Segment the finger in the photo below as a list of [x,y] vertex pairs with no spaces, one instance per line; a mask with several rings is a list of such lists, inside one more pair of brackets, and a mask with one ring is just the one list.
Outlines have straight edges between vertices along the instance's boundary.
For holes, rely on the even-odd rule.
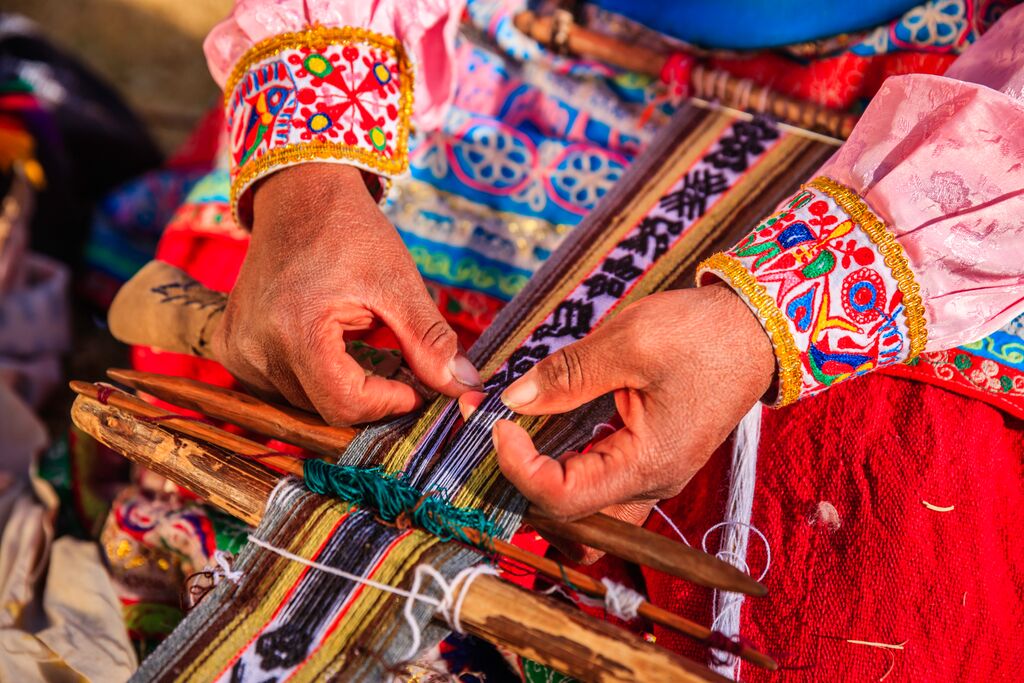
[[440,312],[425,290],[421,282],[416,282],[394,290],[401,291],[401,298],[374,311],[397,337],[405,359],[418,378],[431,388],[449,396],[457,396],[472,388],[478,387],[482,384],[478,371],[460,349],[457,335],[444,319]]
[[319,414],[331,424],[341,426],[373,421],[411,411],[423,401],[415,390],[403,383],[366,374],[364,370],[346,351],[341,333],[335,333],[328,338],[320,337],[318,343],[307,348],[293,366],[304,391]]
[[458,399],[459,409],[464,421],[468,421],[472,415],[486,397],[485,393],[477,391],[470,391],[461,395]]
[[506,478],[529,500],[554,519],[573,519],[596,512],[610,505],[650,497],[644,494],[648,487],[638,468],[638,444],[629,429],[622,429],[595,444],[585,453],[568,453],[559,458],[552,458],[537,451],[528,433],[512,421],[500,420],[495,423],[493,433],[499,466]]
[[635,386],[639,380],[633,376],[626,359],[628,352],[616,328],[598,330],[582,340],[564,347],[538,363],[503,392],[502,401],[511,409],[522,414],[535,415],[565,413],[616,389]]

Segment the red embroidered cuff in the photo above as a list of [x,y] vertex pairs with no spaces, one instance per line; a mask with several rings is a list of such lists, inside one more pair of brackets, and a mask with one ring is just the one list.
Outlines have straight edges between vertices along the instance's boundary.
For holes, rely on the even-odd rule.
[[248,224],[250,210],[243,195],[255,181],[281,168],[309,161],[344,163],[387,178],[406,171],[409,122],[412,109],[413,71],[398,39],[357,28],[329,28],[314,26],[303,32],[282,34],[254,45],[236,64],[225,88],[226,113],[230,138],[232,207],[241,224]]
[[774,406],[782,406],[822,391],[839,382],[884,366],[916,358],[924,349],[927,338],[923,301],[902,248],[882,221],[856,193],[829,178],[819,177],[807,184],[774,215],[766,219],[728,252],[716,254],[699,266],[698,284],[707,284],[717,276],[731,285],[761,320],[775,347],[778,366],[778,391]]

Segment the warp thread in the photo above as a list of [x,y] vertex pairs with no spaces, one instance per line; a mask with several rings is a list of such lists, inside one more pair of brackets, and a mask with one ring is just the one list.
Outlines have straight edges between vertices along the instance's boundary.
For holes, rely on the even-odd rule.
[[[403,657],[403,661],[410,661],[418,654],[422,643],[422,633],[413,611],[414,603],[418,601],[433,606],[436,614],[440,614],[454,631],[460,634],[464,633],[460,617],[463,604],[473,582],[482,574],[499,575],[498,570],[484,563],[461,570],[450,582],[433,567],[427,564],[420,564],[415,568],[412,589],[407,590],[379,582],[305,558],[268,543],[253,535],[249,535],[248,540],[256,545],[287,559],[304,565],[363,585],[406,598],[406,604],[403,612],[411,633],[410,648]],[[424,576],[431,578],[436,582],[442,593],[440,599],[422,594]]]
[[[454,539],[490,552],[490,540],[495,534],[495,524],[481,510],[454,506],[447,500],[443,491],[422,493],[395,475],[389,474],[379,468],[361,468],[327,463],[317,459],[304,460],[304,481],[307,488],[315,493],[334,496],[348,503],[374,510],[382,521],[395,524],[401,528],[414,526],[430,533],[445,541]],[[473,529],[480,536],[476,539],[471,539],[463,528]]]

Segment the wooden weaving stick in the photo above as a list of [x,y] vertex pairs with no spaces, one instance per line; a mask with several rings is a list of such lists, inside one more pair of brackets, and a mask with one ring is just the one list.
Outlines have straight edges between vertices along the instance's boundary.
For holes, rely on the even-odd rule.
[[[588,681],[727,682],[723,677],[694,662],[632,636],[628,632],[573,609],[553,599],[522,589],[492,575],[479,575],[469,587],[459,617],[467,631],[566,674]],[[72,418],[78,427],[117,452],[192,491],[223,510],[253,525],[258,524],[279,476],[254,461],[234,456],[169,431],[166,423],[156,424],[141,420],[124,410],[80,394],[72,407]]]
[[[181,270],[163,262],[151,261],[121,288],[110,307],[108,319],[112,335],[121,342],[216,359],[210,340],[220,323],[227,295],[206,288]],[[555,521],[531,509],[526,518],[531,525],[559,536],[709,587],[756,596],[767,595],[766,587],[735,567],[715,557],[636,526],[598,514],[571,522]],[[242,394],[179,378],[162,378],[121,370],[111,371],[112,378],[168,401],[308,449],[337,457],[349,444],[357,431],[331,427],[315,416],[294,409],[273,405]]]
[[[123,392],[111,390],[102,400],[108,404],[137,418],[158,419],[165,428],[197,438],[227,451],[250,457],[259,456],[259,462],[282,473],[303,477],[304,471],[300,460],[286,455],[268,455],[266,446],[199,421],[177,418],[171,413]],[[489,539],[497,553],[526,565],[556,581],[566,581],[584,593],[602,598],[608,593],[604,584],[583,573],[532,553],[499,539]],[[653,622],[704,642],[713,636],[710,629],[645,601],[637,612]],[[778,667],[771,658],[748,646],[742,645],[737,653],[742,659],[774,671]],[[91,383],[71,381],[71,388],[79,395],[98,400],[101,388]],[[476,543],[483,541],[475,529],[463,528],[463,532]]]
[[[351,441],[350,430],[331,427],[315,415],[265,402],[250,396],[190,379],[122,369],[109,369],[107,373],[114,380],[168,402],[220,420],[224,420],[258,433],[329,456],[337,457]],[[765,587],[735,567],[713,556],[632,524],[601,514],[569,522],[555,520],[544,515],[534,508],[529,508],[523,520],[538,530],[574,540],[585,545],[598,548],[615,556],[709,587],[761,597],[767,594]]]
[[[695,65],[691,71],[688,85],[693,96],[709,100],[716,100],[729,107],[745,110],[752,106],[781,120],[804,129],[818,131],[844,139],[848,137],[857,121],[857,116],[782,95],[746,79],[740,79],[726,72]],[[628,70],[660,78],[669,55],[640,45],[628,43],[571,23],[563,29],[565,37],[564,46],[573,54],[603,62]],[[539,16],[528,10],[517,13],[513,21],[517,29],[544,45],[551,45],[557,31],[555,18],[551,16]]]

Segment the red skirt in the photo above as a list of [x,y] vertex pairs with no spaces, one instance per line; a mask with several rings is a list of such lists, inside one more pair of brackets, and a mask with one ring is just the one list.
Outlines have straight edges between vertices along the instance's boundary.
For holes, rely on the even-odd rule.
[[[927,384],[875,374],[836,387],[822,395],[785,409],[764,412],[752,522],[771,543],[772,565],[764,580],[770,596],[745,601],[740,634],[778,659],[783,671],[772,675],[744,662],[740,678],[751,681],[1017,681],[1024,670],[1024,551],[1019,544],[1024,527],[1024,424],[984,403]],[[696,546],[707,529],[720,521],[727,489],[729,454],[723,447],[681,495],[661,506]],[[643,570],[641,580],[652,602],[709,625],[712,593],[651,570]],[[657,643],[701,660],[708,654],[671,631],[655,628]],[[759,574],[766,560],[764,544],[752,533],[748,559],[752,573]],[[653,515],[646,526],[666,535],[674,535],[663,520]],[[833,506],[839,519],[822,519],[823,502]],[[717,532],[708,542],[713,552],[718,546]]]

